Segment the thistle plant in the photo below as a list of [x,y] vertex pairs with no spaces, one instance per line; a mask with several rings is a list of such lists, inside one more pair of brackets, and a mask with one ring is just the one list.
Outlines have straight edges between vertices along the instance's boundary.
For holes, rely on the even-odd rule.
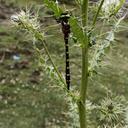
[[[79,93],[75,93],[74,91],[67,89],[67,84],[63,76],[59,71],[57,67],[53,61],[49,52],[47,48],[47,38],[46,40],[47,35],[43,32],[41,32],[40,27],[38,20],[38,17],[35,15],[31,15],[29,11],[26,12],[22,11],[18,14],[12,16],[11,19],[16,25],[22,29],[26,30],[28,33],[32,35],[34,41],[36,40],[42,42],[47,57],[44,57],[41,52],[36,46],[34,42],[33,46],[39,59],[39,60],[43,66],[50,75],[50,77],[56,81],[56,85],[65,92],[66,96],[70,97],[73,102],[76,106],[77,105],[79,116],[80,128],[86,128],[88,127],[87,118],[87,110],[86,106],[87,98],[87,91],[89,78],[96,73],[97,73],[96,69],[100,66],[100,62],[102,61],[102,58],[105,54],[106,49],[111,45],[115,38],[115,32],[117,32],[120,27],[121,20],[122,21],[125,17],[125,16],[118,18],[116,16],[120,10],[125,1],[123,0],[111,3],[109,3],[109,5],[107,0],[101,0],[101,1],[97,3],[98,7],[96,12],[93,16],[94,18],[90,20],[89,13],[89,0],[76,0],[76,2],[80,8],[81,10],[81,16],[79,17],[72,16],[69,18],[69,22],[68,27],[70,24],[72,34],[74,38],[76,38],[78,46],[80,46],[81,51],[82,55],[82,59],[81,80],[80,89],[76,92],[80,92]],[[56,17],[56,19],[60,18],[65,11],[59,6],[58,1],[54,2],[49,0],[43,0],[44,4],[50,9],[54,12],[54,17]],[[97,23],[101,23],[101,31],[97,33]],[[47,64],[47,60],[51,61],[51,65]],[[91,43],[93,42],[93,38],[97,39],[96,40],[96,43]],[[105,24],[108,28],[109,26],[109,31],[105,28]],[[65,22],[64,20],[64,26],[67,22],[68,21]],[[90,53],[94,53],[92,54],[90,56]]]
[[121,127],[121,128],[127,125],[125,119],[125,114],[127,109],[126,105],[127,107],[127,103],[124,97],[114,96],[114,97],[111,95],[102,100],[100,105],[99,107],[100,115],[99,113],[100,117],[99,122],[100,127],[107,127],[105,128],[113,127],[117,127],[117,128]]
[[126,0],[105,0],[104,4],[103,5],[102,9],[106,15],[112,15],[113,13],[113,15],[117,13],[120,9],[121,6],[122,8],[122,6],[125,1]]

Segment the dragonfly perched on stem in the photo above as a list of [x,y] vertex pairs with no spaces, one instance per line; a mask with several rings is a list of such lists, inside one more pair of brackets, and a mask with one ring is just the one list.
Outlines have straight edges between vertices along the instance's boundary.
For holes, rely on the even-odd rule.
[[[65,79],[67,86],[68,91],[70,88],[70,65],[69,50],[69,41],[70,31],[71,33],[70,29],[70,25],[68,21],[70,17],[70,13],[69,15],[68,11],[61,13],[60,17],[58,17],[56,18],[57,24],[58,22],[61,26],[63,36],[65,45]],[[56,25],[52,26],[50,27],[53,27],[58,26]],[[49,26],[48,28],[50,28]]]
[[65,52],[66,60],[65,58],[66,63],[65,72],[65,77],[68,91],[70,88],[70,69],[69,54],[69,45],[68,41],[71,30],[70,32],[70,25],[68,21],[70,17],[71,16],[67,13],[69,12],[64,12],[66,13],[62,13],[58,20],[58,22],[60,22],[62,27],[62,31],[64,36],[65,48]]

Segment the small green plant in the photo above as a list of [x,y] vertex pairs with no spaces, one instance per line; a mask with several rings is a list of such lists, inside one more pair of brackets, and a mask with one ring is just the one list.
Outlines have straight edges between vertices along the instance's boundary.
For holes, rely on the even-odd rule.
[[[49,52],[47,48],[47,42],[46,38],[47,36],[44,32],[40,31],[40,25],[38,21],[38,16],[36,15],[31,15],[29,11],[23,12],[25,11],[22,11],[18,14],[11,17],[12,21],[21,29],[23,29],[27,31],[33,38],[34,42],[39,41],[43,43],[43,47],[46,53],[47,57],[42,56],[41,51],[37,48],[35,43],[33,43],[33,46],[38,57],[42,65],[51,78],[55,80],[56,81],[56,85],[61,89],[65,91],[66,96],[69,97],[74,104],[77,105],[79,116],[80,128],[86,128],[88,127],[86,102],[87,102],[87,94],[88,82],[92,75],[97,74],[97,68],[102,65],[101,64],[100,62],[105,54],[105,51],[109,48],[111,44],[115,39],[115,33],[119,31],[121,21],[125,18],[125,15],[121,16],[120,15],[120,10],[123,5],[125,1],[124,0],[118,1],[116,2],[118,3],[105,3],[108,1],[102,0],[99,2],[97,2],[97,6],[95,7],[96,11],[95,14],[89,14],[89,10],[91,13],[89,6],[93,6],[94,5],[89,5],[89,0],[76,0],[76,2],[79,6],[81,10],[81,15],[80,17],[72,16],[71,14],[71,16],[67,18],[68,13],[59,6],[58,1],[54,2],[49,0],[43,0],[44,4],[50,9],[54,12],[54,17],[55,15],[56,19],[61,19],[60,24],[61,22],[65,42],[68,41],[69,36],[71,31],[72,37],[74,39],[76,39],[77,43],[81,50],[82,56],[82,60],[81,83],[79,93],[74,93],[74,89],[73,92],[71,88],[69,91],[70,82],[69,84],[70,79],[68,76],[69,74],[70,76],[68,49],[66,54],[67,58],[66,62],[68,67],[66,71],[67,72],[66,78],[66,82],[62,75],[53,61]],[[108,115],[106,114],[107,115],[102,115],[102,120],[106,121]],[[102,127],[106,128],[107,123],[102,125],[104,126]],[[47,62],[48,59],[51,63],[50,66]],[[100,31],[97,31],[98,27],[102,28],[101,29]],[[100,26],[97,25],[97,22],[101,24]],[[116,126],[112,125],[110,126],[114,127]],[[63,14],[65,16],[62,18]],[[108,102],[111,100],[109,98]],[[107,104],[103,105],[105,107],[106,105]],[[106,109],[103,110],[106,111]],[[107,4],[107,9],[106,7]],[[66,15],[66,20],[65,18]],[[67,28],[69,29],[64,29]]]

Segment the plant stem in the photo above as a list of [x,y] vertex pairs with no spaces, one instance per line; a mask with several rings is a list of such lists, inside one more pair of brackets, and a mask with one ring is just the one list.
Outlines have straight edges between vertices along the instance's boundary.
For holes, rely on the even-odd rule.
[[64,85],[63,88],[67,93],[69,97],[70,96],[72,99],[73,100],[76,102],[78,101],[78,99],[76,95],[67,89],[67,85],[64,80],[62,76],[58,70],[52,59],[50,54],[48,50],[46,45],[46,41],[38,38],[39,40],[43,42],[43,46],[47,55],[48,55],[48,57],[51,63],[54,68],[54,69],[58,76],[60,80],[63,84]]
[[103,5],[104,1],[105,0],[102,0],[99,6],[96,14],[93,20],[93,22],[92,26],[95,27],[96,22],[100,11]]
[[[86,104],[85,106],[87,96],[87,92],[88,78],[88,42],[87,29],[85,32],[85,42],[83,42],[82,53],[82,77],[80,89],[80,102],[78,104],[79,113],[80,123],[80,128],[87,128],[86,113]],[[83,0],[81,7],[82,7],[82,22],[83,28],[87,27],[88,17],[88,0]]]
[[46,45],[46,41],[44,39],[43,41],[43,45],[47,55],[48,55],[49,58],[51,63],[54,68],[54,69],[58,76],[60,80],[65,86],[66,88],[66,84],[60,73],[57,68],[52,59],[50,55]]
[[[77,102],[79,98],[73,93],[67,89],[67,85],[61,74],[57,68],[54,62],[53,61],[51,56],[46,45],[46,41],[45,41],[43,36],[42,33],[38,32],[40,31],[35,31],[35,38],[43,43],[43,47],[52,65],[54,69],[54,70],[56,73],[59,79],[63,84],[61,87],[62,87],[64,91],[66,91],[68,96],[72,98],[73,101]],[[40,52],[37,50],[36,48],[37,52]],[[26,28],[26,29],[30,30],[27,28]]]

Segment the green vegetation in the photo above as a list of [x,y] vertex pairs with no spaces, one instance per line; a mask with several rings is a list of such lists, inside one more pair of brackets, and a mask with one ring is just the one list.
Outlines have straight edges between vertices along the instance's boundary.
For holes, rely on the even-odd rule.
[[[70,128],[79,127],[78,121],[77,108],[75,104],[71,102],[71,99],[66,97],[63,91],[58,88],[55,81],[51,79],[52,73],[52,67],[50,66],[46,68],[40,62],[41,57],[38,58],[37,55],[41,53],[47,61],[47,57],[44,53],[43,47],[43,43],[38,41],[35,46],[40,50],[36,52],[32,44],[32,40],[30,35],[26,36],[27,34],[22,31],[16,29],[12,29],[12,27],[9,20],[9,22],[1,22],[0,29],[0,55],[1,59],[0,68],[0,125],[1,128],[23,128],[21,127],[30,128],[55,128],[66,127]],[[105,61],[100,62],[101,67],[96,67],[96,71],[98,75],[93,74],[89,80],[87,95],[87,119],[88,125],[91,128],[100,126],[101,128],[107,126],[123,128],[126,124],[127,120],[125,121],[127,114],[125,110],[127,107],[127,89],[128,79],[127,75],[128,73],[127,64],[128,60],[127,47],[127,32],[126,30],[116,34],[116,39],[109,48],[104,52],[107,52],[106,56],[101,57]],[[46,13],[48,9],[42,7],[39,12],[40,18],[39,18],[43,25],[42,29],[45,27],[53,24],[55,26],[47,28],[47,46],[53,59],[59,70],[64,73],[64,50],[63,37],[60,31],[60,26],[56,25],[55,20]],[[72,91],[77,95],[79,94],[75,91],[79,89],[80,82],[81,64],[81,55],[80,48],[78,43],[74,44],[73,40],[70,38],[70,47],[71,69],[71,82],[72,82],[71,86]],[[39,3],[34,6],[33,10],[38,11]],[[108,111],[109,107],[114,107],[114,109],[112,108],[114,112]],[[126,26],[127,20],[120,25]],[[20,59],[15,59],[15,55],[19,55]],[[114,113],[116,117],[112,117],[111,114]],[[50,60],[46,64],[50,65]],[[107,30],[107,27],[102,28]],[[112,119],[109,118],[109,114],[112,118]],[[97,28],[100,26],[99,24]],[[14,12],[15,15],[15,9]],[[93,46],[92,49],[93,52]]]

